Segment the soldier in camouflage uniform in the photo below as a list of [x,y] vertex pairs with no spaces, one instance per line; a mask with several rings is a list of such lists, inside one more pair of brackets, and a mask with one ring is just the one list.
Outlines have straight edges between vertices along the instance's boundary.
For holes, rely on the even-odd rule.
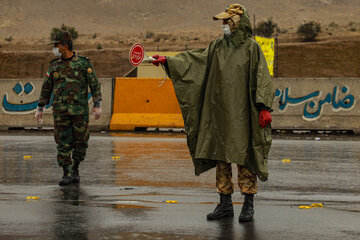
[[93,65],[87,57],[80,56],[72,51],[72,38],[70,33],[65,31],[59,31],[56,36],[55,40],[49,44],[54,44],[53,52],[58,58],[51,61],[43,84],[35,117],[40,122],[42,121],[43,107],[50,103],[50,99],[53,93],[53,98],[54,134],[58,152],[57,157],[58,163],[63,169],[64,174],[58,185],[67,185],[73,183],[79,183],[80,180],[78,167],[85,157],[88,145],[89,135],[88,127],[89,121],[89,113],[88,100],[89,96],[88,89],[90,87],[91,92],[94,104],[92,112],[97,120],[101,114],[101,93],[100,84],[96,76]]

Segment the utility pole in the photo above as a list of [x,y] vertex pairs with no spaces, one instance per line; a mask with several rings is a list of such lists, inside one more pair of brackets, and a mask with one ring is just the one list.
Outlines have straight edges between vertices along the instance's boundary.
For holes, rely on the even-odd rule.
[[274,67],[274,78],[278,78],[278,48],[279,50],[278,43],[278,33],[276,29],[275,39],[275,43],[274,56],[275,54],[274,59],[275,57],[274,62],[275,62]]
[[255,36],[255,32],[256,22],[256,17],[254,13],[253,18],[253,36]]

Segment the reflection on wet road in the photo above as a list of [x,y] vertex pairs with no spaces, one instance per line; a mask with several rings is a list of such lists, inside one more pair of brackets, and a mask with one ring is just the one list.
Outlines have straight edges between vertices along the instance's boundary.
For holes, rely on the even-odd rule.
[[[236,217],[217,221],[206,221],[206,214],[216,206],[218,199],[215,189],[215,173],[213,169],[198,177],[194,176],[194,171],[183,135],[157,135],[115,134],[111,136],[100,135],[91,137],[86,160],[80,167],[81,185],[60,188],[57,183],[61,175],[61,170],[56,164],[56,148],[51,135],[0,135],[0,239],[176,239],[360,239],[360,141],[328,141],[274,140],[269,160],[270,180],[261,184],[255,203],[255,219],[254,223],[240,224],[237,221],[243,199],[237,190],[233,197]],[[299,205],[308,205],[319,202],[324,203],[324,208],[299,209]],[[39,199],[25,199],[30,196],[39,197]]]

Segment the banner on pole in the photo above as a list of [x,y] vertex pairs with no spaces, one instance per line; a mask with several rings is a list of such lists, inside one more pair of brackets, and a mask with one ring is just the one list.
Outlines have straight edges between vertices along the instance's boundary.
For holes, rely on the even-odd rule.
[[255,36],[255,39],[256,41],[260,46],[266,59],[269,70],[271,76],[273,76],[274,62],[275,44],[274,38],[264,38],[266,37]]

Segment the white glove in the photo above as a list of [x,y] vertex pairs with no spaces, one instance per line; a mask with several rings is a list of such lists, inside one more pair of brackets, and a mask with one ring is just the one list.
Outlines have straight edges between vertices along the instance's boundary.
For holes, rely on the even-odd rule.
[[102,113],[102,111],[101,107],[94,107],[93,109],[92,107],[91,114],[91,115],[95,117],[95,120],[98,120],[100,117]]
[[42,108],[38,108],[35,114],[35,117],[38,123],[41,124],[43,121],[43,110]]

